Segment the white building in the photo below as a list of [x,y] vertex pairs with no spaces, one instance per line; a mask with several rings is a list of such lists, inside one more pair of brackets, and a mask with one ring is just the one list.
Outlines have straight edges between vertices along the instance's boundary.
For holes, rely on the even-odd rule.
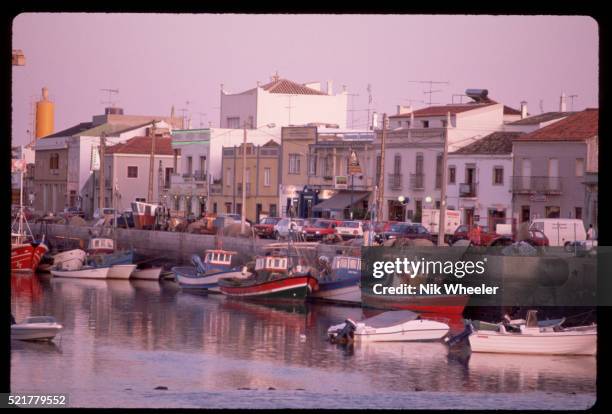
[[334,124],[341,128],[346,128],[348,94],[346,89],[337,94],[333,93],[332,81],[327,81],[327,91],[322,91],[320,82],[301,84],[288,80],[279,78],[277,74],[265,85],[258,85],[254,88],[243,92],[232,94],[226,92],[221,85],[220,100],[220,127],[225,128],[242,128],[245,122],[249,127],[256,128],[270,124],[275,124],[279,126],[302,125],[310,123],[327,124]]
[[468,225],[479,224],[495,231],[497,224],[512,224],[513,213],[512,208],[512,140],[523,133],[517,132],[495,132],[456,151],[449,154],[448,158],[447,187],[447,208],[461,211],[461,222]]

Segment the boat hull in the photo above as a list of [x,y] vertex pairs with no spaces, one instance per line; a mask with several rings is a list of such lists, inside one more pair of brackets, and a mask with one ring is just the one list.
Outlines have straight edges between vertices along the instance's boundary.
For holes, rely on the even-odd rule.
[[304,301],[309,294],[316,289],[318,283],[315,278],[308,276],[295,276],[249,285],[240,285],[232,286],[222,282],[219,287],[222,293],[230,297],[249,299],[256,299],[297,300]]
[[402,295],[386,296],[370,294],[362,291],[361,296],[362,303],[364,307],[393,310],[408,310],[421,313],[430,313],[450,315],[461,315],[469,299],[469,295],[438,295],[434,296],[416,295]]
[[54,270],[56,269],[51,270],[51,274],[56,277],[74,278],[97,279],[106,279],[110,269],[110,266],[105,268],[87,268],[78,270],[68,271]]
[[123,264],[119,265],[112,265],[107,275],[107,278],[112,279],[122,279],[126,280],[130,278],[130,276],[136,268],[136,264]]
[[52,340],[62,328],[62,325],[55,323],[42,323],[38,324],[16,324],[11,326],[11,339],[30,341],[37,341]]
[[35,272],[44,254],[48,251],[48,247],[43,242],[37,245],[33,245],[29,243],[22,244],[12,245],[11,252],[11,271],[16,272],[32,273]]
[[359,278],[352,280],[346,280],[327,282],[319,282],[318,289],[311,294],[311,297],[320,299],[359,303],[361,300],[361,290],[359,284]]
[[76,270],[80,269],[83,265],[86,259],[86,251],[79,249],[71,250],[59,253],[53,256],[53,266],[59,270]]
[[545,332],[537,334],[515,333],[504,333],[485,331],[476,331],[469,336],[469,341],[472,352],[512,354],[551,355],[596,355],[597,351],[597,333],[595,330],[590,332]]
[[394,342],[417,341],[432,341],[439,340],[445,336],[449,331],[449,326],[440,322],[423,319],[412,321],[401,326],[394,326],[386,328],[371,329],[367,328],[355,332],[355,340],[371,342]]
[[147,280],[159,280],[163,269],[162,267],[151,267],[153,268],[141,269],[135,269],[131,276],[132,279]]
[[232,270],[219,272],[208,275],[202,275],[197,273],[195,267],[189,267],[175,267],[171,270],[175,274],[175,279],[182,289],[203,289],[215,292],[220,292],[218,284],[219,279],[226,277],[242,278],[247,277],[240,271]]

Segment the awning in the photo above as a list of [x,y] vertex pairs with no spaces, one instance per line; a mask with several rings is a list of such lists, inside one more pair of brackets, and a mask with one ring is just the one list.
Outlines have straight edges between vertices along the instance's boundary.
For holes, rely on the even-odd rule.
[[353,204],[358,202],[366,198],[370,195],[370,192],[358,191],[351,192],[349,191],[343,191],[318,204],[313,207],[313,211],[342,211],[347,208],[351,206],[351,196]]

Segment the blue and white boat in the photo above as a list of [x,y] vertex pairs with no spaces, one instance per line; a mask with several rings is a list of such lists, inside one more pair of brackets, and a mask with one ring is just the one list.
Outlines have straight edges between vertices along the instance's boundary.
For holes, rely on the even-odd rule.
[[172,268],[176,280],[181,288],[186,289],[203,289],[215,292],[220,292],[218,285],[219,278],[224,277],[244,278],[249,276],[251,273],[238,266],[235,262],[236,252],[223,250],[206,250],[203,262],[199,255],[192,255],[192,262],[193,266],[176,266]]
[[87,265],[96,268],[100,268],[111,267],[106,278],[115,279],[128,279],[137,267],[133,262],[134,254],[133,250],[114,250],[114,240],[108,238],[94,238],[89,241],[88,252]]
[[361,277],[361,258],[352,256],[335,256],[332,261],[331,266],[325,266],[318,278],[319,286],[318,290],[314,291],[311,295],[314,298],[343,302],[352,302],[359,303],[361,299],[360,281]]

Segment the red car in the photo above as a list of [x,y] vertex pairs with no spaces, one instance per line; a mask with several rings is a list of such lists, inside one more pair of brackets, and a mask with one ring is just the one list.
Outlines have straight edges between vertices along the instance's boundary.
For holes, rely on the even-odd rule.
[[330,219],[317,219],[314,223],[304,226],[302,233],[306,240],[320,240],[326,236],[335,234],[336,227],[339,223],[339,221]]
[[259,237],[264,238],[274,238],[274,226],[282,219],[278,217],[267,217],[260,220],[260,223],[253,226],[255,232]]
[[476,226],[469,227],[466,225],[460,225],[454,233],[451,239],[453,243],[459,240],[470,240],[474,245],[481,246],[490,246],[511,244],[513,241],[511,237],[502,235],[489,231],[487,226],[480,226],[480,231],[476,230]]

